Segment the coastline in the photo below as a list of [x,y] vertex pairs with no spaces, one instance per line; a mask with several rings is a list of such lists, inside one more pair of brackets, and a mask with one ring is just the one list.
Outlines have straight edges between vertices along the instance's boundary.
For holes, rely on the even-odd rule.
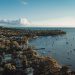
[[[17,36],[21,33],[18,31],[19,32],[15,31],[15,32],[12,30],[4,29],[2,30],[1,28],[2,33],[1,31],[0,35],[1,33],[0,37],[3,39],[0,39],[2,41],[1,44],[2,42],[4,46],[1,45],[0,48],[4,49],[6,52],[6,54],[12,54],[13,55],[14,54],[13,58],[15,59],[17,54],[17,58],[21,58],[19,59],[23,61],[20,62],[23,62],[23,68],[25,68],[25,69],[29,67],[32,67],[34,70],[34,75],[50,75],[48,74],[55,75],[61,75],[60,72],[60,71],[62,68],[62,66],[58,64],[58,62],[54,59],[50,57],[43,57],[45,56],[42,57],[38,56],[37,52],[30,47],[28,47],[28,40],[34,37],[34,36],[30,34],[31,35],[27,34],[25,34],[27,35],[23,34],[22,39],[18,40],[20,39],[16,40],[16,38],[13,39],[12,35],[13,36],[17,37],[15,36]],[[22,45],[24,45],[22,49],[20,46]],[[13,66],[15,66],[15,70],[18,68],[14,65]],[[4,68],[9,68],[6,66],[4,66]],[[17,53],[15,56],[14,52]],[[7,64],[8,66],[9,63],[4,64],[6,65]],[[66,71],[66,75],[67,73],[69,71]],[[51,33],[55,33],[55,31],[54,29],[54,32]],[[11,37],[12,37],[12,39],[8,38]],[[65,67],[68,69],[66,65]],[[60,34],[59,35],[62,33],[60,32],[59,31]],[[3,50],[2,54],[4,52]],[[11,61],[10,65],[12,63]],[[10,66],[11,68],[12,66],[12,65]],[[13,69],[14,68],[10,69],[13,70]],[[57,34],[53,34],[55,35]],[[26,46],[26,50],[25,48]],[[58,33],[58,30],[57,31]],[[11,33],[8,33],[9,32]]]

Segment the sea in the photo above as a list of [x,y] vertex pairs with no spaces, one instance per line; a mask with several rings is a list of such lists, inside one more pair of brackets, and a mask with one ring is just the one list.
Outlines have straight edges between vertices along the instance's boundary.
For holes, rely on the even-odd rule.
[[57,36],[41,36],[37,38],[35,38],[29,41],[30,45],[34,48],[35,48],[39,55],[42,56],[46,56],[51,57],[57,60],[57,61],[60,65],[65,66],[65,65],[71,67],[69,68],[75,71],[75,28],[59,28],[55,27],[57,28],[30,28],[33,30],[37,30],[35,29],[40,30],[62,30],[66,32],[66,34]]

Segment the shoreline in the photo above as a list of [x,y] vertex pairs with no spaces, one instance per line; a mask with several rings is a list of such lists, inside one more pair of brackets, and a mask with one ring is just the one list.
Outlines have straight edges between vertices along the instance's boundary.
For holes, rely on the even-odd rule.
[[[34,50],[32,49],[34,48],[28,47],[28,40],[32,38],[32,40],[34,36],[33,35],[25,34],[27,35],[23,34],[22,38],[17,40],[17,39],[14,38],[14,37],[10,39],[9,37],[15,36],[15,37],[19,35],[20,33],[21,32],[14,30],[16,31],[11,30],[4,28],[6,29],[2,28],[0,32],[1,32],[0,35],[1,33],[0,37],[1,45],[0,44],[0,49],[4,49],[2,51],[2,56],[5,56],[7,54],[11,54],[14,61],[15,60],[19,60],[22,64],[19,65],[15,63],[17,62],[15,61],[12,63],[13,62],[8,62],[8,64],[6,60],[6,64],[5,62],[3,69],[4,67],[4,70],[9,69],[10,73],[12,70],[15,70],[15,73],[17,69],[20,68],[21,70],[21,67],[23,71],[29,67],[30,68],[31,66],[34,70],[33,72],[34,74],[32,75],[51,75],[49,74],[54,75],[63,75],[69,73],[68,75],[70,75],[72,71],[70,70],[69,69],[67,66],[63,66],[59,65],[57,61],[54,59],[50,57],[44,57],[44,56],[42,57],[38,56],[37,52]],[[62,68],[65,70],[65,74],[64,71],[62,69]],[[55,31],[54,29],[54,32],[51,33],[55,33]],[[10,64],[10,67],[7,66]],[[21,31],[22,32],[24,33],[25,32]],[[47,32],[46,30],[45,34]],[[12,67],[13,65],[14,67],[14,68]],[[60,31],[59,33],[61,33]],[[53,34],[55,35],[57,34]],[[57,31],[58,33],[58,30]],[[63,74],[60,74],[61,73]]]
[[[8,35],[9,32],[12,37],[13,36],[20,35],[22,36],[26,35],[35,36],[53,36],[62,35],[66,34],[66,32],[61,30],[56,29],[58,30],[37,30],[25,29],[20,29],[12,28],[0,27],[0,29],[1,29],[5,30],[7,35]],[[12,34],[12,30],[13,32],[14,33],[16,34],[12,35]],[[17,32],[19,33],[15,33],[16,32]],[[11,32],[11,33],[10,33],[10,32]]]

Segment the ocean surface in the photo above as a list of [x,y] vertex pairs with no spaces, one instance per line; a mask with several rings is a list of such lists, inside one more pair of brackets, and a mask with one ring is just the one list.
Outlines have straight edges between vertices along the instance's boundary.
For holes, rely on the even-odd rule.
[[75,28],[31,28],[32,30],[35,29],[33,30],[38,29],[40,29],[49,30],[47,29],[52,30],[58,30],[56,29],[62,30],[66,32],[66,34],[61,36],[41,36],[35,39],[30,40],[30,45],[36,48],[37,49],[41,48],[45,48],[46,49],[41,49],[36,51],[38,52],[40,56],[47,56],[52,57],[57,60],[57,62],[61,65],[65,65],[69,66],[72,70],[75,70]]

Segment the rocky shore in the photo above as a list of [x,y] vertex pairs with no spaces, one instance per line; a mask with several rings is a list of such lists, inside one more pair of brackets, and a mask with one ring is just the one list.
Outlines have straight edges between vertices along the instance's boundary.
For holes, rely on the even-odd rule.
[[[26,29],[22,29],[10,28],[0,27],[0,29],[1,33],[0,34],[4,34],[3,35],[8,36],[22,36],[26,35],[37,36],[50,36],[61,35],[66,34],[66,32],[61,30],[34,30]],[[4,32],[5,32],[6,33],[4,33]]]
[[[16,31],[18,30],[7,29],[5,28],[0,28],[0,75],[75,75],[75,72],[71,71],[67,66],[62,66],[59,64],[58,63],[56,60],[50,57],[39,56],[35,49],[34,49],[30,46],[28,44],[28,40],[32,38],[33,37],[34,37],[33,35],[29,34],[24,34],[24,32],[20,30]],[[55,32],[57,31],[52,31],[52,32],[55,36]],[[40,35],[43,33],[40,33],[42,32],[38,33]],[[59,33],[63,32],[65,31],[62,31]],[[43,31],[44,35],[46,32],[44,33]],[[46,35],[48,35],[47,33]]]

